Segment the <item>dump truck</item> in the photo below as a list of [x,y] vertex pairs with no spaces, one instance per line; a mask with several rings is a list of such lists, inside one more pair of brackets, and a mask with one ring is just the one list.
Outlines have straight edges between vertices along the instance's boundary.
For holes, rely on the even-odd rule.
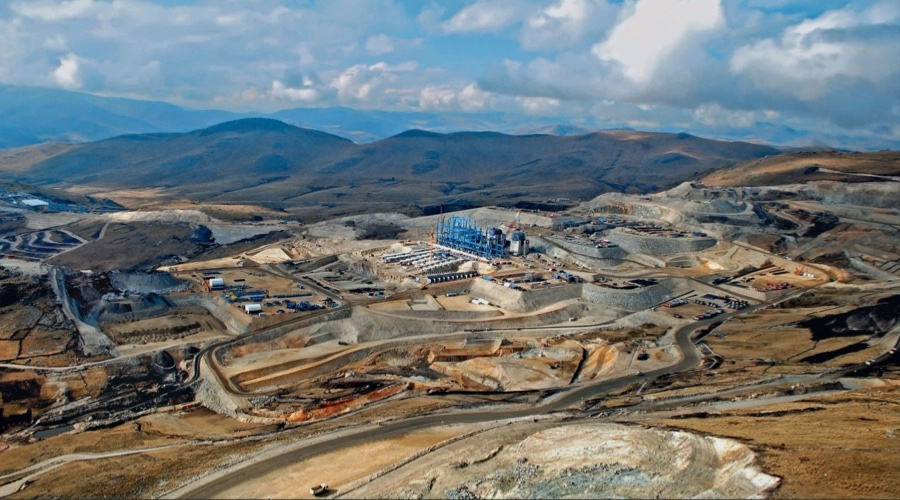
[[310,494],[317,496],[325,495],[328,491],[328,485],[325,483],[321,483],[321,484],[310,487]]

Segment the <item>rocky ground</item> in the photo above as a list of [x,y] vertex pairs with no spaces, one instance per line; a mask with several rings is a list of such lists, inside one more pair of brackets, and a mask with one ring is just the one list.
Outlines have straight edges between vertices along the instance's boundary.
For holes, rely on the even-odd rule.
[[46,276],[38,278],[6,269],[0,268],[0,355],[0,362],[13,362],[21,364],[38,364],[44,366],[58,366],[73,363],[78,359],[75,349],[77,338],[71,323],[63,314],[58,304]]
[[702,436],[688,432],[662,430],[640,426],[603,423],[579,423],[567,425],[523,425],[486,432],[473,439],[450,445],[346,494],[351,497],[382,498],[415,498],[430,497],[461,498],[653,498],[657,497],[676,498],[696,497],[711,498],[749,497],[763,494],[779,485],[779,479],[761,472],[756,466],[753,452],[746,446],[733,440]]

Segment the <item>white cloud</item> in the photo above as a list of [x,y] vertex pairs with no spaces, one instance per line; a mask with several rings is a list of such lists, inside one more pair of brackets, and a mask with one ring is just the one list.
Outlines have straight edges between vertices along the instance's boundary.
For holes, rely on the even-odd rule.
[[79,73],[79,59],[75,54],[69,53],[66,56],[59,58],[60,64],[52,73],[51,77],[56,84],[67,89],[78,89],[83,85]]
[[615,20],[618,9],[604,0],[558,0],[558,1],[530,15],[524,23],[520,37],[523,47],[527,50],[545,50],[571,46],[586,40],[595,40],[610,27]]
[[96,6],[93,0],[69,0],[61,2],[47,1],[40,1],[18,2],[11,5],[11,9],[15,12],[25,17],[40,19],[46,21],[59,21],[77,17],[85,16],[94,12]]
[[503,29],[517,22],[521,21],[527,10],[526,6],[521,1],[511,0],[480,0],[475,3],[464,8],[449,19],[443,22],[441,26],[446,33],[485,32],[495,32]]
[[466,86],[459,94],[457,98],[460,108],[464,111],[477,111],[484,110],[488,105],[492,99],[492,94],[479,88],[478,85],[473,83]]
[[374,70],[386,72],[408,72],[416,70],[419,64],[415,61],[408,61],[394,65],[389,64],[382,61],[369,66],[369,70]]
[[[318,101],[321,95],[317,89],[309,87],[293,88],[287,86],[279,80],[272,81],[271,94],[275,99],[286,99],[292,101],[298,101],[308,103]],[[247,94],[245,90],[244,96],[256,98],[255,94]]]
[[900,70],[900,38],[897,24],[900,19],[900,3],[883,1],[859,12],[851,7],[840,10],[829,11],[814,19],[805,20],[784,30],[779,39],[769,38],[739,47],[731,57],[730,68],[733,73],[747,78],[758,88],[791,95],[799,100],[810,102],[823,98],[830,92],[836,80],[849,78],[862,79],[878,87],[895,84]]
[[392,38],[385,34],[381,33],[381,34],[370,36],[366,41],[365,48],[368,53],[374,55],[381,55],[392,52],[395,50],[394,43]]
[[336,91],[337,98],[342,104],[353,105],[360,105],[366,107],[373,107],[380,104],[389,104],[383,100],[388,95],[398,96],[404,94],[401,76],[416,69],[418,64],[414,61],[410,61],[395,65],[379,62],[371,65],[357,64],[345,69],[332,79],[329,85]]
[[460,110],[469,112],[482,111],[490,107],[493,102],[492,94],[479,88],[477,84],[471,83],[461,89],[457,87],[447,85],[443,86],[427,86],[420,91],[418,97],[418,108],[422,110],[437,111],[437,110],[452,111]]
[[419,107],[424,110],[439,110],[449,108],[454,102],[456,98],[456,90],[448,86],[441,87],[427,86],[419,92]]
[[719,29],[724,26],[725,20],[720,0],[638,0],[618,25],[614,27],[609,37],[605,42],[594,45],[592,49],[593,54],[601,60],[615,63],[621,66],[623,73],[634,82],[645,83],[649,81],[659,66],[684,42],[697,34]]

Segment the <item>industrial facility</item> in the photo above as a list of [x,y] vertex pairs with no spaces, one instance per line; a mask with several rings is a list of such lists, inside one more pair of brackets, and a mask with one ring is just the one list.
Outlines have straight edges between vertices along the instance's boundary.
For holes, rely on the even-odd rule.
[[[457,216],[452,216],[445,222],[442,216],[435,227],[435,245],[454,251],[472,258],[489,261],[492,259],[504,257],[507,252],[507,243],[502,232],[498,227],[485,230],[478,227],[475,221],[469,218]],[[524,232],[521,237],[524,241]]]

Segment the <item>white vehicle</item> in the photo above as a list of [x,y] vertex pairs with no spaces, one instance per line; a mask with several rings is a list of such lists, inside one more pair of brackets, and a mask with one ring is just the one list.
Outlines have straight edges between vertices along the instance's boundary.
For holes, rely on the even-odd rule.
[[328,492],[328,486],[325,482],[310,488],[310,494],[315,496],[319,496],[324,494]]

